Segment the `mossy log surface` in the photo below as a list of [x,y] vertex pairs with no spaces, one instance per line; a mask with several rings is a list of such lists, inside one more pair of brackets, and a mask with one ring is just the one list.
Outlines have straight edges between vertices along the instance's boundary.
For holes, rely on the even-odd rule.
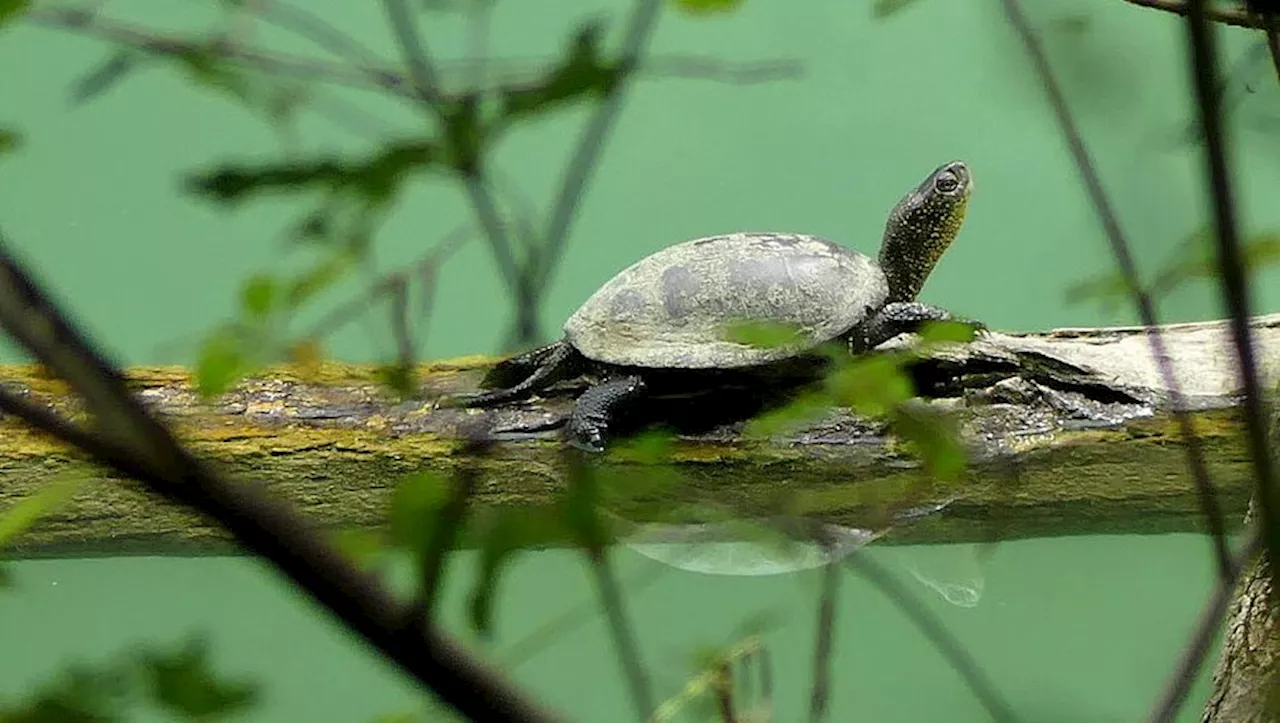
[[[1143,328],[1062,329],[1042,334],[989,334],[970,344],[935,353],[915,367],[914,374],[933,404],[954,412],[972,459],[963,478],[946,484],[929,482],[914,457],[879,425],[837,410],[778,439],[743,439],[738,423],[680,436],[661,470],[681,480],[661,493],[763,514],[784,494],[792,511],[855,528],[908,498],[950,501],[943,511],[895,530],[886,541],[944,542],[1093,533],[1148,533],[1202,529],[1196,493],[1186,469],[1185,448]],[[330,364],[311,370],[277,369],[247,381],[216,401],[200,401],[182,368],[133,368],[128,374],[140,397],[171,423],[192,447],[243,482],[264,485],[324,526],[379,526],[384,522],[390,494],[403,474],[426,470],[450,473],[463,461],[480,465],[483,480],[474,499],[478,506],[551,504],[565,485],[556,427],[571,406],[573,385],[552,389],[542,397],[487,411],[433,408],[429,401],[441,394],[473,389],[493,360],[475,356],[421,367],[422,400],[403,402],[378,386],[370,367]],[[0,513],[63,474],[88,475],[72,500],[12,542],[16,556],[224,551],[228,537],[215,525],[184,509],[161,502],[11,418],[0,421]],[[1237,378],[1225,323],[1207,322],[1162,327],[1164,341],[1230,521],[1240,520],[1248,502],[1250,472],[1237,407]],[[4,383],[73,417],[81,413],[65,387],[30,366],[1,367]],[[498,443],[484,459],[466,460],[456,436],[459,421],[480,414],[489,414]],[[1280,351],[1280,313],[1253,320],[1264,379],[1275,381]],[[621,478],[653,475],[654,463],[619,449],[599,456],[600,468]],[[669,520],[641,500],[615,511],[629,519]]]

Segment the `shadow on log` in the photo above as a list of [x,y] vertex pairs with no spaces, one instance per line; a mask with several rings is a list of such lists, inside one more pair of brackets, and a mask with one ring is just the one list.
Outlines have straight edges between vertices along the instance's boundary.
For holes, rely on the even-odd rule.
[[[1154,533],[1203,529],[1182,441],[1169,413],[1171,396],[1162,384],[1142,327],[1057,330],[1042,334],[990,334],[973,343],[934,353],[912,370],[930,403],[954,413],[972,460],[962,479],[945,485],[927,480],[916,459],[880,426],[839,410],[772,440],[744,439],[737,422],[679,436],[671,457],[658,465],[619,448],[600,457],[601,471],[620,481],[673,472],[682,484],[663,488],[663,505],[639,496],[613,511],[631,521],[670,521],[660,509],[693,509],[706,498],[748,514],[767,514],[785,496],[788,510],[842,526],[867,527],[904,499],[949,503],[942,512],[891,532],[888,542],[956,542],[1092,533]],[[556,429],[572,405],[571,387],[494,410],[431,409],[431,398],[473,389],[493,360],[475,357],[422,366],[423,401],[399,401],[377,385],[371,367],[327,364],[306,374],[283,368],[246,382],[214,402],[200,402],[184,369],[140,368],[129,371],[138,395],[173,424],[194,448],[246,483],[265,485],[327,527],[382,525],[390,493],[403,474],[427,470],[450,473],[463,461],[455,430],[466,417],[488,413],[500,443],[479,464],[484,475],[476,506],[550,505],[564,486]],[[72,500],[17,539],[10,553],[17,556],[226,551],[226,534],[199,516],[152,499],[130,482],[112,478],[71,451],[11,420],[0,422],[0,512],[64,473],[90,476]],[[1238,386],[1225,323],[1205,322],[1162,327],[1187,408],[1191,408],[1229,523],[1238,527],[1250,493],[1250,469],[1236,408]],[[81,414],[62,386],[31,367],[3,367],[4,384],[65,414]],[[1264,379],[1275,380],[1280,354],[1280,313],[1253,320]]]

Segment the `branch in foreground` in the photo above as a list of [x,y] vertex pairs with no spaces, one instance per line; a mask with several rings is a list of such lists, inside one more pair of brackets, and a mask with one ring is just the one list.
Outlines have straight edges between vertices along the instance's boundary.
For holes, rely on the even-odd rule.
[[557,720],[432,624],[405,625],[417,619],[369,575],[358,570],[319,535],[298,513],[268,496],[259,486],[232,483],[192,454],[129,391],[123,378],[69,323],[8,254],[0,238],[0,324],[49,370],[61,377],[79,395],[100,431],[91,433],[72,427],[44,408],[25,403],[10,392],[3,399],[10,414],[20,414],[23,421],[80,448],[100,462],[144,483],[150,492],[172,502],[200,510],[221,524],[249,549],[263,557],[358,634],[448,704],[474,720],[549,721]]
[[[1261,29],[1266,26],[1263,18],[1250,12],[1244,7],[1233,8],[1215,7],[1206,9],[1205,15],[1208,20],[1230,26]],[[1123,0],[1130,4],[1146,8],[1159,10],[1186,17],[1191,11],[1190,3],[1185,0]]]

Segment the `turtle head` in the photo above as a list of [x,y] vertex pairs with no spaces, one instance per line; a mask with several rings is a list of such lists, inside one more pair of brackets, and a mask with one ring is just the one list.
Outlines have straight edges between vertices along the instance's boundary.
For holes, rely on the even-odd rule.
[[973,184],[972,176],[967,165],[959,160],[940,166],[901,199],[891,212],[886,225],[879,257],[879,263],[888,281],[889,293],[887,301],[914,301],[936,264],[958,233],[964,219]]

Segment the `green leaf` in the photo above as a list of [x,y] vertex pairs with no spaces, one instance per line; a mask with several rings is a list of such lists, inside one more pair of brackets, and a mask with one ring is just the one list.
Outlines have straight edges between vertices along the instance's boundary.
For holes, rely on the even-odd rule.
[[72,103],[76,105],[83,104],[100,96],[120,83],[130,73],[138,68],[144,56],[132,48],[124,47],[113,51],[102,63],[73,83],[71,91]]
[[897,405],[915,396],[914,385],[911,379],[901,368],[901,357],[893,354],[876,354],[854,360],[838,368],[828,375],[826,383],[837,404],[851,408],[863,415],[870,417],[879,417],[885,415]]
[[803,332],[798,326],[774,322],[743,321],[731,323],[725,327],[723,338],[727,341],[760,348],[779,348],[797,344],[803,340]]
[[332,533],[330,540],[337,550],[359,567],[366,570],[376,566],[387,550],[387,542],[383,535],[367,529],[353,527],[341,529]]
[[736,10],[743,4],[743,0],[672,0],[678,9],[688,14],[695,15],[708,15]]
[[0,0],[0,28],[17,19],[29,9],[31,4],[30,0]]
[[599,505],[600,490],[598,481],[589,463],[574,451],[565,452],[569,468],[568,488],[562,501],[566,528],[573,533],[577,543],[586,549],[594,551],[600,550],[613,543],[610,527],[602,515]]
[[559,541],[569,541],[565,531],[562,511],[554,507],[508,507],[477,510],[475,525],[480,540],[478,572],[469,599],[468,611],[470,624],[477,633],[486,637],[492,634],[493,610],[502,573],[507,565],[518,553],[531,546],[549,544]]
[[254,368],[241,337],[230,328],[224,327],[215,331],[206,338],[199,353],[195,370],[198,393],[206,399],[214,397],[228,390],[233,384],[246,375]]
[[15,131],[4,128],[0,128],[0,155],[6,154],[15,150],[21,145],[21,136]]
[[142,669],[153,700],[168,711],[195,720],[213,720],[241,712],[255,704],[259,694],[257,687],[248,683],[223,680],[213,673],[208,657],[207,645],[201,638],[193,638],[177,652],[167,654],[152,652],[142,654]]
[[381,204],[389,202],[411,171],[448,168],[449,157],[435,141],[415,140],[389,145],[365,160],[349,160],[330,158],[269,164],[254,167],[230,165],[191,177],[187,182],[188,190],[222,203],[232,204],[243,202],[254,197],[286,192],[313,191],[344,191]]
[[1089,16],[1082,14],[1072,14],[1055,18],[1049,22],[1049,27],[1056,32],[1069,36],[1080,36],[1085,34],[1091,30],[1092,22]]
[[394,546],[417,554],[422,552],[431,536],[431,532],[438,520],[438,514],[448,500],[454,483],[447,475],[435,471],[424,471],[407,476],[398,483],[392,497],[390,508],[390,541]]
[[942,481],[955,481],[963,472],[967,462],[964,449],[950,419],[937,410],[925,404],[901,404],[895,412],[893,422],[894,431],[921,456],[926,472],[935,479]]
[[535,114],[541,114],[580,100],[607,95],[621,79],[621,72],[617,64],[604,58],[601,49],[604,26],[602,22],[592,22],[579,30],[563,60],[548,71],[544,77],[532,85],[506,89],[501,94],[501,116],[503,124]]
[[260,319],[267,316],[274,308],[280,296],[280,289],[275,278],[266,274],[258,274],[251,277],[242,285],[241,294],[241,309],[251,318]]
[[0,589],[12,587],[13,583],[12,575],[8,566],[0,564]]
[[96,670],[74,665],[63,671],[59,677],[28,692],[29,701],[17,708],[0,707],[0,721],[7,723],[123,723],[126,719],[123,708],[131,691],[129,669],[115,663]]
[[806,392],[798,395],[785,405],[758,415],[746,424],[743,431],[744,436],[753,437],[770,437],[782,433],[788,429],[805,422],[814,420],[829,412],[833,405],[833,401],[830,395],[824,392]]
[[922,343],[928,345],[951,342],[969,342],[975,338],[976,331],[972,324],[957,320],[928,322],[921,328],[919,335]]
[[346,252],[338,252],[331,255],[294,279],[285,292],[284,299],[287,308],[296,309],[307,301],[336,284],[351,270],[353,263],[351,258]]
[[379,383],[402,398],[411,398],[418,392],[416,368],[410,364],[397,363],[379,366],[373,374]]
[[906,9],[917,2],[917,0],[875,0],[872,11],[872,17],[876,20],[883,20],[893,16]]
[[481,121],[479,110],[479,96],[471,93],[455,103],[449,104],[442,109],[441,116],[445,148],[449,155],[449,165],[464,177],[473,177],[478,173],[487,133]]
[[[1183,241],[1172,259],[1159,270],[1148,287],[1148,293],[1155,301],[1191,281],[1217,278],[1217,252],[1212,231],[1201,229]],[[1068,304],[1091,300],[1107,304],[1132,300],[1134,291],[1117,271],[1080,281],[1067,288],[1066,297]],[[1280,260],[1280,231],[1269,231],[1250,236],[1241,242],[1241,254],[1248,271],[1255,272],[1277,264]]]
[[23,498],[0,514],[0,546],[6,545],[16,537],[34,525],[41,518],[65,503],[85,480],[84,475],[64,474],[57,477],[34,493]]
[[1066,302],[1072,304],[1090,300],[1110,304],[1132,298],[1133,289],[1119,272],[1111,272],[1078,281],[1068,286],[1065,295]]
[[664,462],[670,458],[675,440],[675,435],[672,431],[659,429],[645,431],[623,440],[619,440],[611,450],[614,457],[647,465],[654,465]]

